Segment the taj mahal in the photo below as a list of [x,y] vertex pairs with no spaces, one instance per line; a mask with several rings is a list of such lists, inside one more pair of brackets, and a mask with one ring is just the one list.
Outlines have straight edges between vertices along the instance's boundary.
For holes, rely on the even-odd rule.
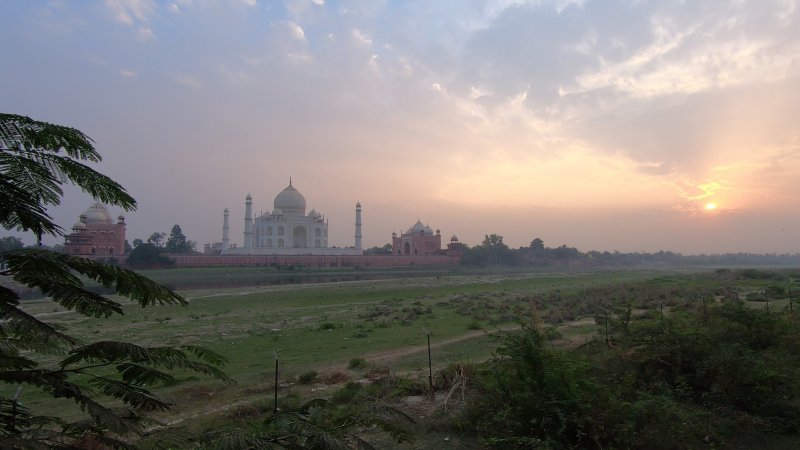
[[223,215],[222,243],[221,254],[226,255],[359,255],[363,254],[361,242],[361,203],[356,203],[355,214],[354,246],[344,248],[328,247],[328,221],[325,216],[313,209],[306,215],[306,199],[292,184],[291,178],[288,186],[275,196],[272,212],[261,213],[258,217],[253,217],[253,198],[249,193],[245,199],[244,234],[242,247],[231,246],[229,235],[229,210],[225,207]]

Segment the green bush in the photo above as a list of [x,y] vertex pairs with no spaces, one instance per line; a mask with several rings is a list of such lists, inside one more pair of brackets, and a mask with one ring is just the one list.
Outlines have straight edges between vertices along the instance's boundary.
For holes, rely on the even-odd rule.
[[352,402],[361,390],[363,386],[359,383],[350,381],[346,385],[336,392],[333,395],[331,399],[334,403],[343,404]]
[[299,384],[303,384],[305,385],[313,383],[316,379],[318,375],[317,371],[311,370],[306,372],[302,373],[298,376],[298,382]]
[[362,369],[367,367],[367,361],[363,358],[358,357],[356,358],[351,359],[348,365],[348,369],[354,370],[358,369]]

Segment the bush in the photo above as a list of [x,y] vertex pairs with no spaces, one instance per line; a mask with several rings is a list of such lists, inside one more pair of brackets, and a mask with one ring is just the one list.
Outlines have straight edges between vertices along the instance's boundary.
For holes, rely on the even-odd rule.
[[335,403],[339,404],[343,404],[352,402],[361,390],[362,387],[360,383],[350,381],[333,395],[331,400]]
[[319,330],[333,330],[337,328],[336,324],[330,322],[326,322],[321,324],[320,323]]
[[363,358],[358,357],[356,358],[351,359],[348,365],[348,369],[354,370],[358,369],[362,369],[367,367],[367,361]]
[[312,370],[303,373],[298,376],[298,383],[301,384],[305,385],[313,383],[316,379],[318,375],[317,371]]

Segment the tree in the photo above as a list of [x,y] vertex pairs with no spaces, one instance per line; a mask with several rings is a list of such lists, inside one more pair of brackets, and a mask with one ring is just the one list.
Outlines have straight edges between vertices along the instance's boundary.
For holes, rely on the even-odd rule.
[[154,245],[149,243],[145,243],[137,246],[130,254],[127,259],[127,264],[132,267],[137,268],[161,268],[174,265],[175,261],[163,254],[163,248]]
[[136,238],[138,239],[134,239],[132,243],[134,248],[138,247],[139,245],[143,243],[142,239]]
[[[103,447],[130,448],[123,438],[131,433],[140,433],[146,412],[170,408],[170,404],[154,395],[145,386],[176,381],[169,371],[175,369],[194,371],[229,380],[217,366],[225,362],[222,357],[200,347],[147,347],[128,342],[112,341],[81,342],[62,329],[30,315],[20,308],[20,296],[11,288],[0,286],[0,383],[7,385],[0,397],[0,448],[71,448],[77,440],[96,442]],[[137,203],[120,185],[83,163],[101,161],[90,139],[80,131],[11,114],[0,114],[0,223],[4,227],[33,232],[40,244],[43,234],[60,235],[64,232],[47,213],[47,206],[60,204],[63,183],[73,183],[99,201],[132,210]],[[28,288],[38,289],[53,302],[88,317],[107,317],[124,312],[119,302],[89,291],[84,284],[86,279],[115,290],[117,294],[144,306],[163,304],[187,304],[181,296],[134,272],[90,260],[37,248],[8,250],[2,254],[7,266],[0,275]],[[73,400],[88,417],[84,420],[69,423],[55,416],[36,415],[6,395],[16,387],[40,390],[51,397]]]
[[168,239],[167,239],[165,247],[168,252],[173,253],[187,253],[187,243],[186,236],[182,232],[181,227],[176,223],[172,228]]
[[486,235],[482,244],[474,247],[465,251],[461,259],[461,263],[471,265],[514,265],[519,264],[519,255],[509,248],[503,241],[503,236],[495,234]]
[[148,238],[146,242],[153,245],[157,247],[162,247],[163,245],[164,239],[166,236],[166,234],[161,232],[155,232]]
[[543,240],[539,238],[536,238],[531,241],[530,248],[536,254],[540,254],[544,252],[545,248]]
[[12,250],[19,249],[24,247],[22,240],[16,237],[11,236],[0,238],[0,253]]
[[375,246],[365,250],[363,254],[370,255],[392,255],[392,244],[386,244],[381,247]]

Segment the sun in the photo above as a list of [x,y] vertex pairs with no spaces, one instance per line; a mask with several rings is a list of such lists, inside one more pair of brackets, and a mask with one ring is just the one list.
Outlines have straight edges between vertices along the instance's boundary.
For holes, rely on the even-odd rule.
[[705,210],[710,211],[717,209],[717,205],[715,203],[711,202],[705,204]]

